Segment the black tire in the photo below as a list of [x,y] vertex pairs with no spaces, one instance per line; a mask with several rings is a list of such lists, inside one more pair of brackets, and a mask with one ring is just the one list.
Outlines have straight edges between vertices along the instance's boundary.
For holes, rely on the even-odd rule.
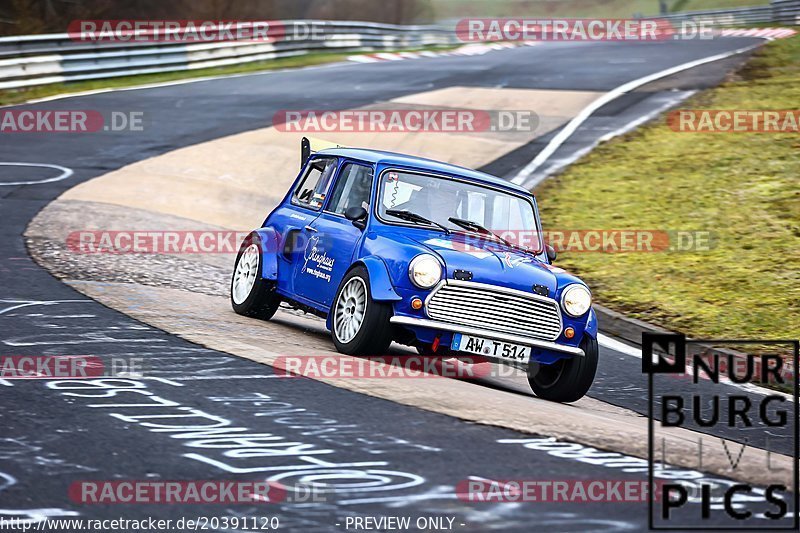
[[[350,355],[384,355],[392,340],[392,329],[389,320],[393,314],[391,305],[383,302],[377,302],[372,299],[368,272],[366,268],[359,265],[350,270],[341,283],[338,289],[331,308],[332,339],[338,352]],[[353,279],[355,284],[364,284],[366,305],[363,311],[363,319],[354,336],[348,339],[337,325],[337,319],[338,313],[344,312],[339,305],[344,290]],[[340,339],[341,335],[345,340]]]
[[[253,231],[243,242],[237,255],[233,274],[231,279],[230,294],[232,308],[236,313],[244,316],[266,320],[272,318],[279,306],[281,299],[275,289],[275,283],[270,280],[266,280],[261,277],[263,262],[261,240],[257,233]],[[237,303],[234,293],[234,285],[237,279],[237,269],[244,256],[246,250],[254,245],[258,248],[257,255],[257,268],[253,285],[245,299]]]
[[551,365],[545,365],[533,364],[528,371],[528,380],[531,387],[536,396],[547,400],[565,403],[574,402],[582,398],[589,390],[594,380],[598,362],[598,345],[596,340],[586,335],[580,345],[586,355],[582,357],[578,356],[563,360]]

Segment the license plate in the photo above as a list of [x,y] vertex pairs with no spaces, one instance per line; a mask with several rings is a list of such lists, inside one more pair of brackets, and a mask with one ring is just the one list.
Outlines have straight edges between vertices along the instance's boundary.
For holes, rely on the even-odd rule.
[[531,348],[526,346],[519,345],[477,337],[470,336],[456,333],[453,338],[451,349],[457,351],[520,362],[527,362],[531,354]]

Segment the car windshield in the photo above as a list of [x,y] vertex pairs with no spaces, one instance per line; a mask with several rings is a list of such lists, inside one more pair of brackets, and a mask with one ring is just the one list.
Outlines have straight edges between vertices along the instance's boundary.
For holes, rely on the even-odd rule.
[[[447,178],[424,174],[389,170],[381,175],[380,199],[378,203],[379,215],[382,219],[391,223],[405,223],[390,215],[386,211],[406,211],[423,217],[456,232],[473,231],[470,227],[455,222],[450,219],[458,219],[476,224],[518,246],[537,251],[541,249],[537,231],[537,225],[532,203],[524,198],[473,183],[456,181]],[[519,237],[524,233],[526,237]]]

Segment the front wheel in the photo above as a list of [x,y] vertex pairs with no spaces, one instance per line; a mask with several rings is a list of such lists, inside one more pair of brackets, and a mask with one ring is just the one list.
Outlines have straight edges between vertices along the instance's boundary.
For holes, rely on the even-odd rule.
[[263,279],[261,275],[263,262],[261,241],[257,233],[253,232],[245,240],[241,246],[237,256],[234,271],[231,282],[231,302],[233,310],[240,315],[268,320],[274,315],[280,305],[280,297],[276,292],[274,282]]
[[596,372],[598,361],[598,345],[596,340],[586,335],[580,345],[585,354],[583,357],[577,356],[567,359],[563,359],[551,365],[546,365],[534,363],[528,368],[528,380],[531,387],[536,396],[547,400],[566,403],[578,401],[587,393],[593,382]]
[[391,343],[392,335],[389,320],[392,315],[392,309],[389,304],[375,301],[371,298],[368,272],[364,266],[356,266],[345,276],[337,292],[332,309],[332,337],[337,350],[342,353],[350,355],[383,355]]

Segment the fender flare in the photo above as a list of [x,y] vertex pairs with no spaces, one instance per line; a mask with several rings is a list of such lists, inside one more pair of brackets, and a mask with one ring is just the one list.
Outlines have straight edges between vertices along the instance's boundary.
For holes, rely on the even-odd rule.
[[[368,272],[371,298],[376,301],[391,302],[402,300],[402,297],[396,293],[392,284],[388,269],[383,260],[375,256],[367,256],[356,261],[351,265],[351,269],[356,266],[361,265],[365,267]],[[332,325],[333,309],[331,309],[327,317],[326,323],[327,329],[332,330]]]
[[278,247],[279,237],[276,231],[270,227],[263,227],[252,231],[259,236],[261,243],[262,267],[262,271],[261,275],[263,279],[272,280],[277,280],[278,273],[277,260]]
[[353,265],[363,264],[367,269],[369,275],[370,287],[370,294],[373,300],[378,301],[386,301],[390,302],[397,301],[401,301],[402,297],[395,292],[388,269],[381,258],[374,256],[367,256],[356,261]]
[[598,319],[595,311],[593,307],[592,307],[589,314],[584,332],[594,339],[598,339]]

